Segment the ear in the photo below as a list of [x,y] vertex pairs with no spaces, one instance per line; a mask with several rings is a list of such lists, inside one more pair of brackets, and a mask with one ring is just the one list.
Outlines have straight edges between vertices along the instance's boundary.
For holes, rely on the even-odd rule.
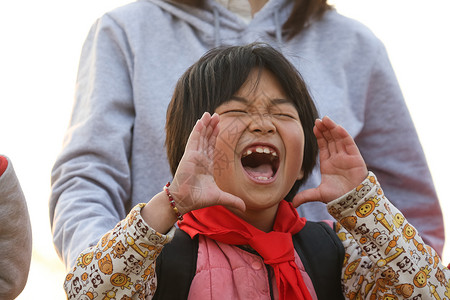
[[304,172],[302,168],[299,172],[299,173],[296,179],[299,180],[301,180],[304,176]]

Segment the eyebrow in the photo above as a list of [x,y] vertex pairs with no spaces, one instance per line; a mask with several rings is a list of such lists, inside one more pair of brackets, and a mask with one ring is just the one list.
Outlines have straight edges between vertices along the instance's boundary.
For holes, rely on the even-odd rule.
[[247,99],[242,97],[236,96],[233,95],[230,99],[231,100],[232,100],[246,104],[249,102]]
[[[281,98],[273,98],[275,99],[270,99],[270,101],[272,105],[289,103],[290,105],[293,102],[287,99]],[[248,104],[249,102],[249,100],[245,98],[233,95],[230,99],[241,103]]]

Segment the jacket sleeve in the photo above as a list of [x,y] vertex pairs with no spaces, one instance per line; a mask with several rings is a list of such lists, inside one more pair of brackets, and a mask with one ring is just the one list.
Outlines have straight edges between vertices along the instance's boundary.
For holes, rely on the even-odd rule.
[[131,190],[130,181],[130,168],[129,164],[134,112],[131,86],[132,60],[124,31],[106,14],[94,24],[87,37],[82,50],[76,86],[75,101],[69,126],[65,136],[63,148],[56,161],[52,170],[52,189],[49,206],[50,219],[55,247],[67,267],[73,264],[76,257],[82,250],[95,244],[100,237],[126,216],[131,207],[129,203]]
[[67,274],[64,286],[68,299],[79,299],[84,295],[89,299],[106,297],[110,299],[147,299],[146,297],[154,294],[156,287],[155,262],[157,257],[165,245],[173,239],[175,231],[175,226],[165,235],[158,233],[146,224],[139,212],[146,204],[140,204],[134,207],[125,219],[121,221],[101,238],[96,245],[88,248],[80,253],[71,271]]
[[393,203],[421,233],[424,240],[441,255],[444,244],[444,226],[442,213],[429,169],[419,139],[384,46],[381,44],[374,59],[370,74],[366,92],[364,114],[364,125],[360,133],[354,138],[369,168],[376,174],[386,193]]
[[[21,293],[25,286],[27,281],[31,261],[32,247],[32,233],[30,220],[26,202],[24,195],[11,163],[6,157],[0,155],[0,167],[3,171],[0,174],[0,299],[14,299]],[[1,167],[6,165],[6,169]]]
[[391,204],[385,196],[374,174],[370,173],[360,186],[342,197],[328,204],[328,211],[339,221],[336,231],[346,250],[342,274],[342,282],[346,299],[401,299],[405,298],[418,299],[441,299],[450,297],[450,270],[443,266],[439,257],[435,250],[424,243],[417,231],[398,209]]

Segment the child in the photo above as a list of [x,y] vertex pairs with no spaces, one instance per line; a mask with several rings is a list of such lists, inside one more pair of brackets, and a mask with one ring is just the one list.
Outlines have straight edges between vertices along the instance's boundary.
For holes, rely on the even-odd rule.
[[0,299],[15,299],[23,290],[27,282],[30,267],[32,252],[32,230],[26,200],[12,163],[9,158],[0,154]]
[[[188,299],[344,299],[398,299],[416,297],[410,299],[450,297],[449,271],[441,265],[438,255],[424,243],[413,227],[385,197],[374,174],[369,172],[353,140],[345,130],[326,117],[318,121],[315,106],[300,75],[282,55],[267,45],[251,45],[212,50],[186,71],[179,81],[167,112],[166,143],[169,161],[174,179],[146,204],[137,205],[117,226],[102,237],[98,244],[83,251],[66,279],[64,286],[69,299],[106,299],[151,299],[160,283],[169,279],[155,276],[155,262],[162,249],[169,249],[176,230],[174,225],[177,220],[181,230],[198,239],[195,276],[188,284]],[[294,207],[308,201],[322,201],[338,222],[330,226],[300,219]],[[318,150],[322,180],[319,187],[296,194],[298,188],[307,178],[314,167]],[[177,282],[171,280],[173,290],[182,289]]]

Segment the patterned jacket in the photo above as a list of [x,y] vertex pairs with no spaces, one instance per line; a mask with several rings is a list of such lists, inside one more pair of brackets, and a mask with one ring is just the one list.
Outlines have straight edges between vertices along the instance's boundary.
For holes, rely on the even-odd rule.
[[[338,222],[336,228],[336,233],[343,244],[346,252],[342,269],[341,282],[345,299],[393,300],[398,299],[450,299],[450,271],[442,265],[439,257],[433,249],[425,244],[415,229],[393,205],[386,198],[375,176],[371,173],[358,187],[327,205],[328,210]],[[96,246],[90,247],[81,253],[76,264],[66,277],[64,285],[68,298],[77,299],[83,295],[91,299],[151,299],[156,289],[155,260],[165,244],[171,241],[176,228],[172,228],[165,236],[156,232],[146,224],[140,215],[140,211],[145,204],[140,204],[131,211],[127,218],[118,223],[116,227],[102,237]],[[195,299],[208,299],[217,295],[246,295],[253,290],[253,294],[259,299],[270,299],[270,294],[264,292],[270,288],[271,281],[266,268],[254,268],[262,260],[258,256],[234,246],[221,244],[207,239],[200,239],[197,269],[204,269],[220,260],[229,262],[228,266],[221,265],[222,273],[215,277],[214,281],[197,280],[198,272],[191,285],[191,291],[211,290],[212,292],[199,298],[197,293]],[[240,269],[247,269],[245,273],[226,275],[234,270],[238,259]],[[214,254],[215,262],[207,258],[205,247]],[[226,280],[245,284],[222,284]],[[297,258],[296,263],[302,269],[301,261]],[[307,274],[303,273],[306,282],[308,281]],[[251,280],[241,281],[251,276]]]

